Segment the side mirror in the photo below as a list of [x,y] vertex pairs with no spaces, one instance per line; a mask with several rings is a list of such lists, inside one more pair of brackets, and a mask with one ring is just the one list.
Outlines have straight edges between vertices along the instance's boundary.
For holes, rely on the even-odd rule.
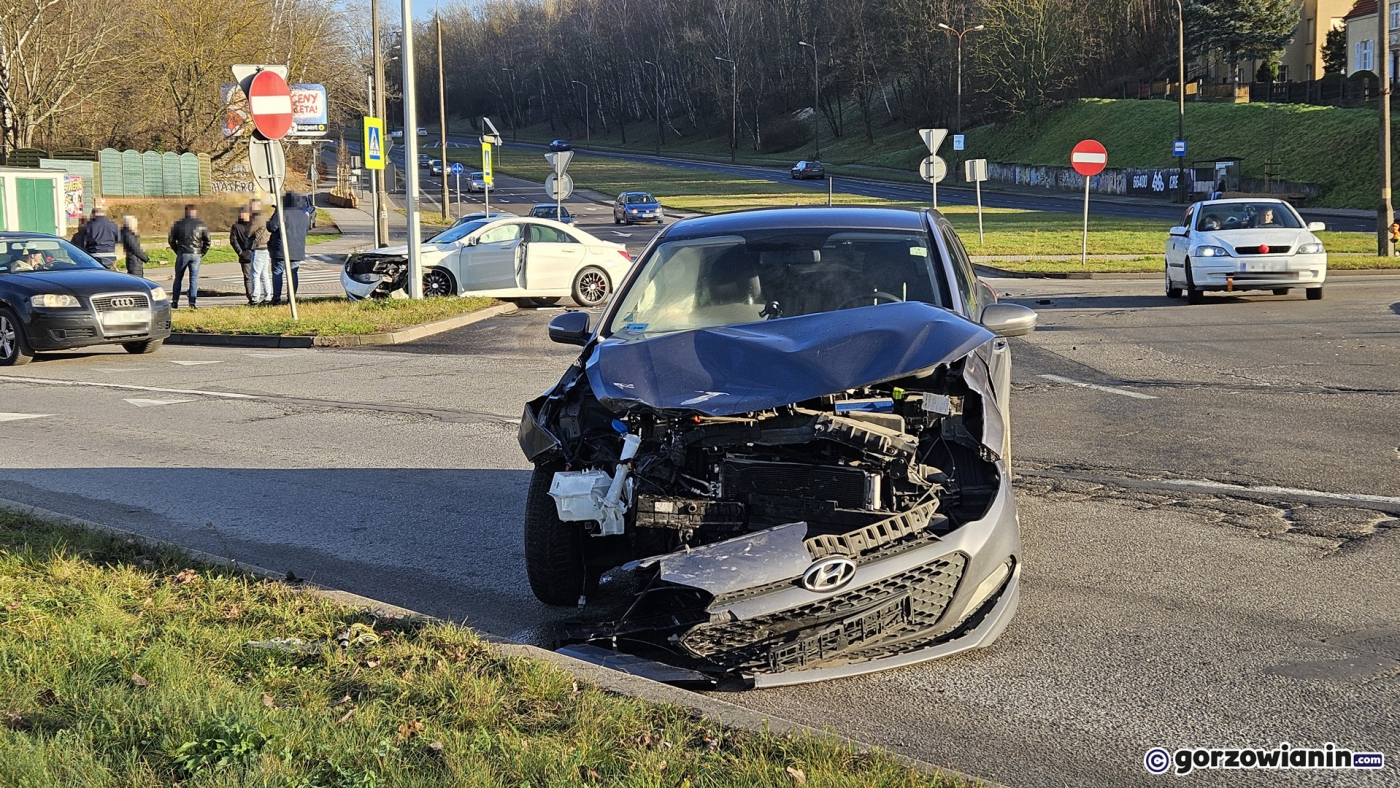
[[548,333],[550,340],[557,343],[582,346],[587,343],[590,333],[590,318],[588,313],[580,311],[562,313],[554,317],[549,324]]
[[1321,232],[1326,231],[1326,224],[1322,222],[1308,222],[1306,228],[1309,232]]
[[1184,237],[1188,235],[1188,229],[1184,226],[1175,226],[1169,229],[1169,235],[1174,236],[1179,236]]
[[1026,335],[1034,331],[1038,317],[1035,311],[1021,305],[999,303],[989,305],[983,309],[980,319],[982,325],[1000,337],[1009,337]]
[[469,236],[463,240],[463,245],[469,247],[478,245],[480,238],[479,236]]

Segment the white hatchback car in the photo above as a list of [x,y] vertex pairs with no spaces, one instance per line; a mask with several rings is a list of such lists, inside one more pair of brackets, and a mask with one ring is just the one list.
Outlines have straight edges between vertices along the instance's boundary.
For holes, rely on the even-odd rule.
[[[531,305],[551,305],[567,295],[584,308],[603,304],[632,264],[628,253],[622,245],[597,238],[581,230],[554,221],[527,217],[506,216],[463,221],[425,241],[420,247],[424,296],[477,295],[518,301]],[[341,274],[341,282],[351,300],[388,296],[407,287],[407,246],[396,246],[350,255]]]
[[1181,225],[1170,229],[1165,256],[1166,295],[1174,299],[1185,295],[1192,304],[1202,303],[1204,291],[1270,290],[1276,295],[1286,295],[1291,288],[1303,287],[1309,300],[1321,300],[1327,271],[1327,256],[1321,241],[1313,234],[1327,229],[1321,222],[1306,223],[1287,201],[1266,199],[1227,199],[1198,202],[1188,208]]

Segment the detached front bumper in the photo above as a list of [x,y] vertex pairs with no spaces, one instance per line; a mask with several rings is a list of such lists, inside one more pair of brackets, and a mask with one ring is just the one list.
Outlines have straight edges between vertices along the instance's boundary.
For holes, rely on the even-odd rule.
[[[715,544],[640,561],[639,573],[655,572],[628,620],[570,632],[565,641],[584,645],[594,658],[617,642],[634,655],[717,679],[737,677],[752,688],[792,685],[873,672],[916,663],[990,645],[1007,626],[1018,606],[1020,573],[1019,526],[1010,486],[1005,480],[984,518],[951,531],[939,514],[921,529],[914,520],[892,520],[838,537],[807,539],[805,523],[784,525]],[[847,557],[856,565],[851,580],[826,593],[809,590],[802,581],[817,563],[833,556]],[[656,645],[651,649],[626,646],[643,640]]]
[[1192,275],[1197,287],[1203,290],[1229,291],[1289,287],[1321,287],[1326,279],[1327,267],[1327,255],[1323,253],[1306,255],[1230,257],[1191,259]]

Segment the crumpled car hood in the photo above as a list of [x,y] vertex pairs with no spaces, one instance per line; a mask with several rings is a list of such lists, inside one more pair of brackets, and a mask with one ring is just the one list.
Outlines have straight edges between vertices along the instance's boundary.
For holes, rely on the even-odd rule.
[[687,410],[710,416],[726,416],[780,406],[897,378],[959,359],[994,337],[992,332],[949,311],[919,302],[903,302],[648,337],[615,336],[598,344],[586,363],[586,374],[595,397],[610,410],[625,411],[639,405],[661,410]]

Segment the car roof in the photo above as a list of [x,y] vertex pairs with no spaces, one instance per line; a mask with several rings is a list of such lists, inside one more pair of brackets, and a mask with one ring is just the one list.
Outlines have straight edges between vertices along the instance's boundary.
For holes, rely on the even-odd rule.
[[[543,208],[554,209],[556,206],[553,204],[535,204],[532,209],[539,209]],[[567,211],[567,206],[561,206],[563,210]]]
[[809,206],[801,207],[760,208],[686,219],[673,225],[666,237],[706,236],[767,230],[840,229],[900,230],[924,232],[925,228],[922,210],[875,207],[840,207]]
[[1200,205],[1252,204],[1263,203],[1269,202],[1279,204],[1290,204],[1284,200],[1276,198],[1234,198],[1200,201]]

